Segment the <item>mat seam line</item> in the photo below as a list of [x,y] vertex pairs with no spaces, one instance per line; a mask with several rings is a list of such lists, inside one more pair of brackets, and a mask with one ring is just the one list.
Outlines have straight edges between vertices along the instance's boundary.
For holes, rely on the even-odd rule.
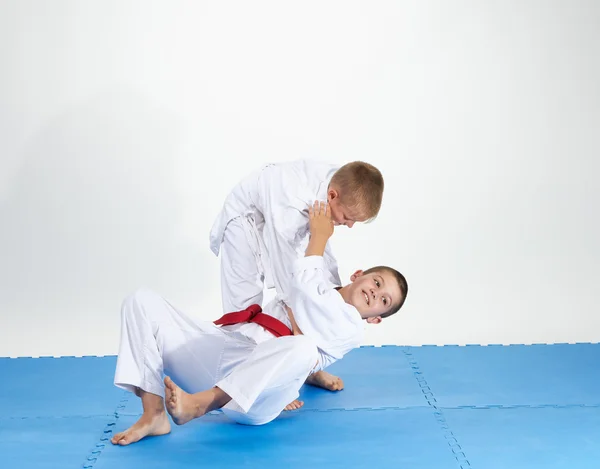
[[437,401],[422,372],[416,359],[409,350],[411,349],[405,346],[402,351],[410,366],[428,405],[434,410],[434,417],[442,429],[442,433],[460,469],[468,469],[472,467],[456,437],[450,428],[442,411],[443,408],[437,405]]
[[[436,406],[437,409],[444,410],[500,410],[523,409],[563,409],[586,408],[600,408],[600,404],[526,404],[504,405],[490,405],[475,405],[471,406],[467,405],[455,406]],[[29,420],[82,419],[89,419],[107,417],[114,417],[116,412],[116,417],[124,417],[141,416],[143,412],[119,412],[118,409],[115,413],[95,414],[77,414],[57,416],[53,415],[41,416],[0,416],[0,421]],[[432,407],[429,404],[417,406],[413,405],[407,406],[381,406],[359,407],[334,407],[323,409],[302,408],[291,412],[325,412],[350,411],[382,411],[386,410],[399,411],[405,411],[417,409],[426,409]]]
[[124,409],[128,401],[130,392],[124,390],[122,396],[117,406],[111,416],[111,420],[104,427],[102,435],[94,447],[88,455],[82,466],[83,469],[92,469],[106,446],[110,440],[115,426],[119,418],[119,410]]

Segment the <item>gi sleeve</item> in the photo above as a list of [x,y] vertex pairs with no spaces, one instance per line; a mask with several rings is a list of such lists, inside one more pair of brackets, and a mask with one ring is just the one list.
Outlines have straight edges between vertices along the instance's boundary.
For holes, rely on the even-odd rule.
[[[308,207],[314,200],[315,194],[309,193],[305,176],[299,172],[287,170],[273,166],[261,173],[259,184],[259,205],[264,218],[263,241],[268,254],[273,281],[278,295],[289,306],[291,285],[296,259],[304,257],[309,231]],[[328,268],[328,278],[337,285],[341,284],[337,268],[337,263],[331,251],[330,243],[327,243],[326,250],[324,254]]]
[[265,223],[263,231],[263,240],[268,253],[273,280],[278,295],[284,302],[289,304],[290,285],[293,273],[293,267],[297,259],[304,254],[298,251],[298,239],[300,235],[300,226],[308,224],[308,218],[299,210],[293,207],[277,207],[265,216]]
[[289,304],[290,285],[295,261],[305,253],[299,251],[301,242],[308,233],[308,197],[302,175],[276,166],[271,166],[262,172],[259,181],[259,206],[264,218],[263,234],[262,238],[268,254],[270,271],[278,295],[285,303]]
[[309,256],[296,260],[290,295],[290,305],[296,321],[303,334],[309,336],[315,340],[319,348],[324,354],[322,366],[324,367],[336,360],[340,359],[351,350],[359,346],[363,338],[364,328],[361,316],[353,306],[346,303],[340,294],[328,280],[328,273],[322,256]]

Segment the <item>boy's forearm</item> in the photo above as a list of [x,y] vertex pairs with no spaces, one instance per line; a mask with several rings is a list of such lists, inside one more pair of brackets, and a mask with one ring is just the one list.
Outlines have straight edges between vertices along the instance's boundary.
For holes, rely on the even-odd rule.
[[291,309],[288,305],[285,305],[286,310],[288,315],[288,317],[292,326],[292,329],[293,335],[303,335],[302,331],[301,330],[298,326],[295,320],[295,318]]
[[305,253],[305,257],[316,255],[317,256],[323,256],[328,239],[328,237],[322,235],[316,234],[311,236]]

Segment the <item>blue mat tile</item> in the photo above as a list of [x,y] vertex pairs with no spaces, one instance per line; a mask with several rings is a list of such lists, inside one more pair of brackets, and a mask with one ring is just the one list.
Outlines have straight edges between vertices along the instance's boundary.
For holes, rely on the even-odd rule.
[[449,409],[442,411],[448,424],[473,468],[498,469],[597,469],[600,465],[600,408],[574,408],[463,409]]
[[63,357],[61,358],[19,358],[15,359],[5,358],[0,359],[0,374],[5,382],[10,382],[10,386],[0,386],[0,414],[4,417],[37,417],[91,415],[108,415],[113,414],[124,392],[112,385],[116,361],[116,357],[85,357],[81,358]]
[[518,346],[412,347],[406,348],[415,360],[423,377],[441,407],[501,405],[543,405],[600,404],[600,375],[597,371],[600,360],[600,345],[595,344]]
[[426,406],[422,393],[401,347],[365,347],[354,350],[326,370],[332,374],[340,376],[344,382],[344,390],[340,392],[332,392],[307,385],[303,386],[300,393],[300,399],[304,401],[304,409],[322,410],[343,408],[348,409],[364,408],[407,407]]
[[[171,435],[151,438],[127,447],[106,447],[93,469],[121,469],[137,467],[148,469],[171,467],[184,468],[210,467],[215,468],[250,468],[271,467],[300,468],[321,467],[346,469],[371,467],[379,469],[407,467],[412,469],[455,468],[456,462],[437,422],[428,408],[396,410],[307,412],[287,413],[269,424],[262,426],[243,426],[232,422],[223,415],[209,415],[180,427],[174,426]],[[135,422],[136,418],[132,416],[120,417],[116,430],[118,432]]]
[[68,418],[0,418],[0,467],[4,469],[55,469],[82,468],[94,451],[101,451],[102,447],[97,447],[109,422],[115,419],[110,417],[72,417]]

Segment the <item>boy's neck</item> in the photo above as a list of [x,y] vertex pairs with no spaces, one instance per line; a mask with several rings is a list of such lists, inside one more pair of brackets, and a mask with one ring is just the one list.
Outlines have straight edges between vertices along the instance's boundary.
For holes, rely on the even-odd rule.
[[347,286],[343,286],[339,287],[335,287],[335,288],[342,297],[347,304],[351,304],[348,300],[346,293],[347,291]]

